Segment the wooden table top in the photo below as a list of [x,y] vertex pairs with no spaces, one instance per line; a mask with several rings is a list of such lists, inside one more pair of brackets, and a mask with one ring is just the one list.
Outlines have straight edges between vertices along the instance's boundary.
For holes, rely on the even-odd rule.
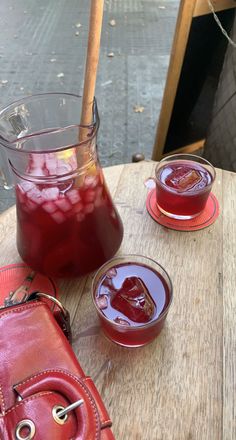
[[[165,228],[154,222],[147,212],[145,206],[147,191],[143,184],[145,179],[154,174],[155,163],[150,161],[117,166],[104,169],[107,182],[124,223],[124,239],[119,253],[140,253],[157,260],[169,273],[173,282],[174,298],[163,331],[157,339],[145,347],[129,349],[120,347],[105,339],[100,331],[90,294],[92,275],[74,280],[59,282],[62,301],[72,314],[73,347],[86,374],[91,375],[99,389],[113,421],[113,431],[117,440],[236,440],[236,333],[235,329],[236,295],[235,291],[236,281],[236,174],[218,169],[213,190],[220,204],[220,216],[213,225],[200,231],[192,232],[179,232]],[[20,261],[15,244],[15,207],[0,215],[0,266]]]

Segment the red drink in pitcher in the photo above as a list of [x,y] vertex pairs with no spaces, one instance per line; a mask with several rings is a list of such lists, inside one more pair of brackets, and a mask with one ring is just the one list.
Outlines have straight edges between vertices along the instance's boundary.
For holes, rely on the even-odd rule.
[[35,183],[31,181],[20,181],[16,187],[16,201],[18,222],[17,227],[17,244],[19,252],[22,258],[30,267],[48,275],[59,277],[78,276],[86,273],[98,267],[115,253],[121,242],[123,230],[116,210],[112,202],[101,175],[97,170],[96,174],[85,176],[79,187],[75,186],[75,179],[70,179],[54,186],[43,183]]
[[201,213],[204,209],[211,190],[215,175],[214,169],[211,165],[205,166],[200,161],[204,161],[201,157],[199,162],[192,160],[179,159],[175,161],[173,155],[168,162],[167,158],[162,160],[158,166],[156,172],[156,199],[158,207],[165,215],[178,219],[190,219],[195,217]]
[[170,280],[164,269],[152,260],[139,256],[131,256],[129,257],[117,258],[105,265],[99,271],[99,277],[97,280],[95,275],[95,288],[93,292],[93,298],[100,320],[102,328],[106,336],[113,341],[121,345],[129,347],[140,346],[144,345],[152,341],[160,332],[163,326],[172,298],[172,289]]
[[47,93],[27,97],[11,104],[0,112],[0,144],[5,147],[8,160],[12,170],[16,193],[17,221],[17,248],[22,259],[34,270],[54,277],[73,277],[83,275],[101,266],[117,252],[123,237],[123,225],[105,183],[104,177],[98,158],[97,138],[99,126],[99,117],[95,98],[92,106],[91,123],[86,125],[80,125],[82,109],[82,96],[63,93]]

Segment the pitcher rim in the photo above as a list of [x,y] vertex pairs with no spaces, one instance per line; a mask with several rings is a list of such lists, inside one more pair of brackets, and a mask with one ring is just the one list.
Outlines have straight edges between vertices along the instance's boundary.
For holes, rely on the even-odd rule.
[[[96,136],[100,124],[100,120],[98,112],[97,103],[95,96],[93,97],[92,112],[94,122],[90,124],[76,124],[68,125],[64,127],[55,127],[55,128],[42,131],[38,131],[32,134],[16,138],[12,141],[7,140],[0,132],[0,141],[3,141],[4,147],[5,147],[11,150],[15,150],[17,149],[12,145],[21,142],[23,142],[28,139],[43,135],[48,135],[52,133],[58,133],[63,132],[71,128],[75,127],[88,128],[93,128],[92,133],[87,140],[80,141],[69,145],[63,146],[63,150],[78,147],[84,145]],[[43,93],[32,94],[17,100],[13,101],[5,107],[0,110],[0,118],[2,117],[3,113],[10,109],[12,106],[29,101],[33,98],[56,95],[59,96],[65,96],[83,99],[82,95],[64,92],[47,92]],[[45,152],[42,150],[23,150],[19,150],[23,152],[32,153],[42,154]],[[47,150],[48,153],[53,152],[60,151],[62,147],[55,147]]]

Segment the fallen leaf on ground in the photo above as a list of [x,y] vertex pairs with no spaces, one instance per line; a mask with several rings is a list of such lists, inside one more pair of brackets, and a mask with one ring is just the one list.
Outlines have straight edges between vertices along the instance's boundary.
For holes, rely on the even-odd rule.
[[133,107],[134,112],[137,113],[142,113],[144,111],[144,107],[142,106],[137,105]]

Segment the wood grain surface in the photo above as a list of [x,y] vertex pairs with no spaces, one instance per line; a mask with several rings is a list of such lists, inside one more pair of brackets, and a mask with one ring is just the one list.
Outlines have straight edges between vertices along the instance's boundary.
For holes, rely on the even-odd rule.
[[[235,322],[236,300],[235,288],[236,282],[236,228],[235,224],[236,196],[236,174],[218,170],[213,190],[220,203],[220,216],[213,225],[200,231],[190,232],[181,232],[167,229],[154,222],[147,212],[145,206],[147,191],[143,183],[146,178],[154,174],[155,163],[150,161],[112,167],[104,170],[107,182],[124,223],[125,234],[119,254],[140,253],[155,259],[166,268],[173,282],[174,298],[164,329],[157,339],[143,348],[126,349],[113,344],[102,335],[92,303],[90,291],[93,274],[79,279],[59,282],[60,297],[71,313],[73,334],[73,348],[85,372],[94,379],[113,420],[113,430],[117,440],[236,440],[235,386],[236,368],[236,341]],[[19,261],[15,243],[15,209],[12,208],[0,216],[1,265]]]

